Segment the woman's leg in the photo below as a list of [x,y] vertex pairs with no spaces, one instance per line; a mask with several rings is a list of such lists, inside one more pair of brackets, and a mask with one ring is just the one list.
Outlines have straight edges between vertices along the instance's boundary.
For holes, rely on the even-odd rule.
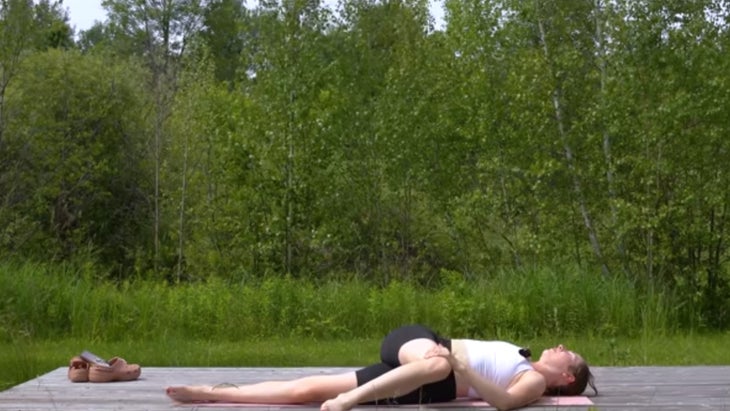
[[179,402],[221,402],[244,403],[279,404],[291,404],[313,402],[320,402],[357,387],[356,377],[354,371],[342,374],[310,376],[288,381],[272,381],[236,386],[227,385],[223,386],[173,386],[166,389],[167,395],[172,399]]
[[323,403],[321,407],[321,411],[339,411],[348,410],[360,403],[401,396],[411,392],[427,384],[439,381],[448,377],[452,370],[447,360],[439,357],[424,359],[425,353],[437,344],[433,340],[422,338],[409,341],[402,345],[398,353],[398,358],[401,365],[384,374],[338,396]]

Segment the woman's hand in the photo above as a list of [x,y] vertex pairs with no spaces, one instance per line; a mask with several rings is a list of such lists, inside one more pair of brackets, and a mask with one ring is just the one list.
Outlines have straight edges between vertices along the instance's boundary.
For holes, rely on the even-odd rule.
[[444,345],[439,344],[428,350],[424,356],[425,359],[436,357],[442,357],[446,359],[449,363],[454,371],[455,372],[462,372],[466,369],[466,365],[460,361],[452,354],[450,350],[443,346]]

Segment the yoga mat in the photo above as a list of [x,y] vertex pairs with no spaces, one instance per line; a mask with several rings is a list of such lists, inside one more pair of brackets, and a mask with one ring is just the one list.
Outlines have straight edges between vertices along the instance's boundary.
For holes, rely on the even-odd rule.
[[[465,399],[458,399],[453,401],[448,402],[425,404],[383,405],[361,405],[355,408],[387,407],[400,408],[417,408],[421,407],[430,408],[485,408],[491,406],[486,402],[477,400]],[[193,403],[178,403],[179,406],[190,407],[234,408],[232,407],[244,408],[248,407],[265,408],[319,408],[320,403],[304,404],[265,404],[243,403],[201,402],[195,402]],[[563,406],[590,406],[595,404],[586,396],[544,396],[535,402],[528,405],[533,407],[540,406],[548,407]]]

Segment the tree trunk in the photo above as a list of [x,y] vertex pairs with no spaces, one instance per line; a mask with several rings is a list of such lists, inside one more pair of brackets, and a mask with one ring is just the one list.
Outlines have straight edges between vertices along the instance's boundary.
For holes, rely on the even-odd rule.
[[181,281],[184,256],[185,228],[185,209],[187,189],[187,175],[189,156],[189,136],[186,134],[184,145],[181,191],[179,218],[179,228],[177,265],[176,274],[178,282]]
[[[551,95],[556,123],[558,128],[558,133],[561,140],[566,161],[572,178],[573,188],[578,202],[579,210],[583,220],[594,255],[600,263],[604,275],[609,275],[610,271],[605,262],[602,252],[592,221],[590,214],[586,205],[583,193],[581,181],[576,169],[574,155],[571,147],[568,141],[561,100],[561,88],[559,84],[556,84]],[[544,26],[542,20],[538,18],[538,24],[540,39],[543,47],[543,51],[547,64],[551,64],[550,56]]]
[[[614,164],[612,154],[612,144],[611,137],[604,123],[602,125],[602,146],[606,170],[605,174],[608,190],[610,217],[611,228],[615,229],[618,224],[618,212],[616,206],[616,201],[617,197],[615,188],[614,171]],[[599,104],[601,112],[605,113],[606,89],[607,72],[606,67],[606,54],[604,36],[602,28],[603,21],[599,20],[603,13],[603,0],[595,0],[595,33],[596,39],[598,64],[600,83]],[[616,249],[625,272],[629,271],[625,245],[623,235],[616,235]]]

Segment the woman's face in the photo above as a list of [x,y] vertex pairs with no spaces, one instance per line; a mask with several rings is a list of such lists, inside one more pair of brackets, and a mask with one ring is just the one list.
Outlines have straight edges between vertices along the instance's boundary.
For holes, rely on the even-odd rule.
[[544,350],[540,358],[540,361],[558,370],[567,371],[576,367],[582,361],[582,357],[576,353],[567,349],[561,344],[558,346]]

